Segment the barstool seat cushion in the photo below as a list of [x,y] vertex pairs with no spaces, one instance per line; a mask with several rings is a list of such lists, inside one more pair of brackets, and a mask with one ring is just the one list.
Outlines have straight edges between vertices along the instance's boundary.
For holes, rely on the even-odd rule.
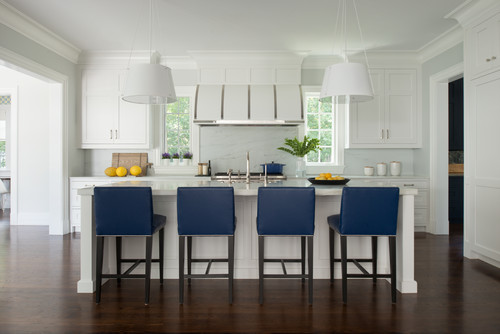
[[340,214],[329,216],[327,219],[329,226],[342,235],[367,235],[371,236],[388,235],[396,235],[399,194],[399,188],[395,187],[344,187],[343,192]]
[[[272,188],[260,187],[258,191],[258,202],[257,229],[259,235],[314,235],[315,195],[315,188],[286,187]],[[311,210],[304,210],[304,208],[314,208]],[[273,203],[268,206],[267,203]]]

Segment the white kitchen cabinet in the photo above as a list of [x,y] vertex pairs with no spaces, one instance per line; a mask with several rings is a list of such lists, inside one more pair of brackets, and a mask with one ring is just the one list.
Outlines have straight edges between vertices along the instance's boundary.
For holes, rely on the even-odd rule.
[[500,68],[500,12],[478,25],[469,30],[470,49],[469,47],[469,57],[470,73],[471,77],[476,77],[489,71]]
[[150,117],[147,105],[135,104],[123,101],[120,96],[125,77],[125,71],[104,69],[83,69],[82,74],[82,123],[81,148],[150,148],[151,140]]
[[374,69],[370,71],[374,88],[374,99],[367,102],[354,103],[349,106],[349,130],[349,148],[413,148],[421,146],[421,136],[419,122],[419,111],[417,107],[417,75],[415,69]]

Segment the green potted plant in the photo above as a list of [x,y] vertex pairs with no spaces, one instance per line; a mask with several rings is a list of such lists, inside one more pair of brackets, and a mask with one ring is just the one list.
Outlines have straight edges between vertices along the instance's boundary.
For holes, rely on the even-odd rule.
[[320,150],[319,145],[319,139],[315,138],[309,138],[306,136],[304,136],[304,141],[299,141],[296,137],[292,139],[285,138],[285,145],[289,147],[279,147],[278,149],[293,155],[297,157],[296,177],[305,177],[306,171],[304,158],[308,153],[312,152],[316,152]]

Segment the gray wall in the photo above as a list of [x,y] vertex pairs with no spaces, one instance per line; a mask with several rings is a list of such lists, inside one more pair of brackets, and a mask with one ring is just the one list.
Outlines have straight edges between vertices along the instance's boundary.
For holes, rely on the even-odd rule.
[[430,144],[429,140],[430,134],[430,77],[435,74],[440,72],[450,67],[463,62],[463,43],[460,43],[435,57],[422,64],[422,126],[423,130],[422,137],[422,148],[414,150],[414,169],[416,174],[423,175],[429,175],[430,171]]
[[76,94],[78,85],[77,80],[77,68],[75,64],[62,57],[2,24],[0,24],[0,46],[46,67],[63,74],[68,77],[68,112],[69,156],[69,176],[77,176],[83,174],[83,150],[77,149],[78,137],[80,128],[76,110]]

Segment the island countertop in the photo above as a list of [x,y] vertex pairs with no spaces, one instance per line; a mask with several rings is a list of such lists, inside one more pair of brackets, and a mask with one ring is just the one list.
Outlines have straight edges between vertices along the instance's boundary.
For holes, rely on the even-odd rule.
[[[154,195],[165,196],[172,195],[176,195],[178,187],[227,187],[229,184],[217,181],[205,180],[179,179],[171,179],[169,180],[129,180],[103,185],[116,187],[125,186],[134,186],[151,187]],[[235,196],[257,196],[258,188],[263,186],[270,187],[314,187],[317,196],[329,196],[342,194],[343,185],[314,185],[305,179],[291,179],[267,184],[262,183],[252,183],[248,184],[239,182],[231,184],[234,189]],[[351,180],[344,186],[353,187],[370,187],[381,186],[385,187],[393,185],[373,180],[358,179]],[[419,191],[412,187],[400,187],[400,195],[416,195]],[[83,188],[78,190],[78,195],[93,195],[93,187]]]

